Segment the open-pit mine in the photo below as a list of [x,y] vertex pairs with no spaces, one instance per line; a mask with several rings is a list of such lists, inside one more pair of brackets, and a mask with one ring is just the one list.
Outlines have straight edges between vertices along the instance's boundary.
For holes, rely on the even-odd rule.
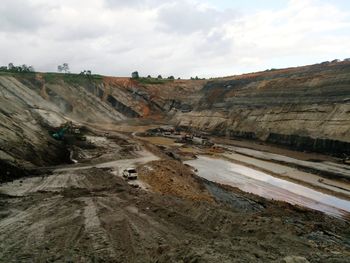
[[0,262],[222,262],[283,262],[287,263],[322,262],[350,262],[350,61],[336,61],[308,66],[267,71],[207,80],[184,80],[141,78],[124,78],[89,75],[45,73],[0,72]]

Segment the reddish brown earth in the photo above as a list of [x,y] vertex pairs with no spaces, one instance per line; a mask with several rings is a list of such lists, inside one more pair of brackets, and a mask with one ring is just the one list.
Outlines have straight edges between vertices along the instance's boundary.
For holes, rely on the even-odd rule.
[[[150,80],[93,76],[89,77],[70,74],[0,74],[0,180],[0,262],[349,262],[350,253],[350,227],[348,218],[337,219],[315,211],[261,198],[224,185],[220,185],[201,179],[187,166],[168,156],[180,154],[180,159],[191,158],[194,154],[211,152],[219,156],[223,150],[213,151],[187,145],[183,150],[167,145],[157,146],[158,142],[136,138],[135,133],[166,124],[176,124],[188,131],[204,131],[218,136],[217,142],[236,145],[314,162],[330,162],[334,166],[339,166],[341,154],[348,154],[350,118],[350,62],[341,62],[288,69],[262,72],[211,80]],[[68,121],[83,127],[87,142],[72,143],[57,141],[50,136],[50,132]],[[130,166],[139,167],[140,179],[132,184],[121,179],[121,171]],[[77,165],[67,165],[69,150],[73,150]],[[247,141],[231,141],[232,138],[243,138]]]

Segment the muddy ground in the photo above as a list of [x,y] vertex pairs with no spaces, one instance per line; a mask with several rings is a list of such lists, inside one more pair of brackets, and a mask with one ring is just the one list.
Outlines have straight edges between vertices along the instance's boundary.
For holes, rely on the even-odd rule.
[[[51,169],[51,173],[7,183],[0,185],[0,262],[308,262],[349,262],[350,254],[350,221],[333,218],[321,213],[275,201],[271,201],[243,192],[231,187],[223,186],[201,179],[190,168],[166,154],[162,149],[151,144],[139,141],[131,136],[108,132],[108,135],[96,131],[95,135],[89,138],[95,147],[88,149],[76,149],[75,158],[79,159],[79,165],[67,165]],[[131,166],[138,167],[139,179],[135,182],[127,182],[121,176],[122,170]]]

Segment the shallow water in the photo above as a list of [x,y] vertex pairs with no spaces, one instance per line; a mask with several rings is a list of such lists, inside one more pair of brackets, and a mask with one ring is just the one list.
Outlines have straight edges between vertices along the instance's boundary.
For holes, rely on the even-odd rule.
[[284,201],[327,213],[328,214],[338,217],[343,217],[350,214],[350,201],[344,200],[312,189],[298,184],[281,179],[245,166],[233,163],[229,161],[202,156],[195,160],[187,161],[186,163],[198,169],[198,175],[210,181],[232,186],[237,187],[243,191],[251,193],[270,199]]

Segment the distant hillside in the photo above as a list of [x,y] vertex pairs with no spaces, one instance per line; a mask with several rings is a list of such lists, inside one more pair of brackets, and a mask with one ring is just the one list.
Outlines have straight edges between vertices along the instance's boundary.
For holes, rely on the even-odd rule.
[[179,125],[186,126],[215,133],[219,135],[261,140],[285,145],[300,150],[309,150],[335,154],[350,153],[350,61],[344,61],[294,68],[275,70],[242,75],[213,80],[205,84],[199,95],[199,101],[194,107],[194,111],[187,113],[176,113],[175,122]]
[[131,118],[163,121],[196,130],[201,130],[224,136],[260,140],[285,145],[294,149],[314,151],[338,155],[350,154],[350,61],[345,61],[261,72],[210,80],[169,80],[117,78],[94,75],[43,73],[18,73],[0,72],[0,107],[0,158],[5,162],[27,166],[56,164],[60,162],[65,154],[61,144],[52,139],[47,130],[58,126],[67,121],[92,124],[119,123]]

